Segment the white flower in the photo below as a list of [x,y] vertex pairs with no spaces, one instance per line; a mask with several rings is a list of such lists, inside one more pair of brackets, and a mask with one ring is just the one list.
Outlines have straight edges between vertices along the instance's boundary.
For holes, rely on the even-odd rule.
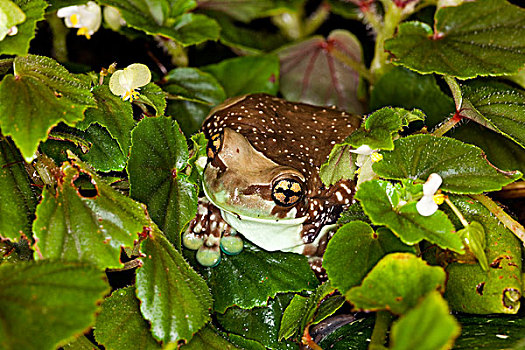
[[368,145],[363,145],[354,150],[350,150],[350,152],[358,154],[355,164],[359,167],[362,167],[365,162],[369,159],[373,162],[377,162],[383,159],[383,156],[375,150],[370,148]]
[[427,180],[423,185],[423,196],[416,205],[416,207],[420,215],[425,216],[429,216],[435,213],[438,208],[438,204],[443,204],[444,196],[436,193],[442,183],[442,178],[437,173],[431,173]]
[[354,150],[350,150],[350,152],[357,154],[355,163],[358,168],[356,172],[358,175],[356,187],[359,187],[361,183],[365,182],[372,179],[376,178],[376,175],[372,168],[373,163],[377,162],[383,159],[383,156],[375,150],[371,148],[367,145],[363,145]]
[[0,0],[0,41],[2,41],[7,35],[12,36],[16,35],[18,33],[18,29],[16,25],[23,23],[25,21],[26,17],[25,13],[14,3],[8,0]]
[[83,35],[88,39],[98,30],[101,24],[102,15],[100,6],[93,1],[89,1],[87,4],[74,6],[65,7],[58,10],[57,16],[64,19],[66,26],[70,28],[78,28],[77,35]]
[[115,71],[111,77],[109,83],[109,88],[113,94],[121,96],[123,100],[130,100],[131,102],[139,96],[138,89],[151,81],[151,73],[148,67],[143,64],[132,64],[122,70]]

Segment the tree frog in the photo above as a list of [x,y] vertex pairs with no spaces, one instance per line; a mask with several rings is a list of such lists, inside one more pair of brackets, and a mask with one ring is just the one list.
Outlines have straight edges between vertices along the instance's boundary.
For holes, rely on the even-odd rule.
[[330,235],[330,231],[342,210],[353,202],[354,181],[342,180],[331,186],[324,186],[319,175],[321,165],[326,162],[334,145],[341,142],[360,126],[361,118],[336,109],[291,102],[265,94],[255,94],[229,99],[214,109],[203,123],[202,130],[209,141],[203,176],[203,187],[205,198],[200,200],[197,216],[192,220],[183,236],[183,244],[190,249],[198,249],[197,260],[205,266],[212,266],[220,262],[221,250],[227,254],[238,254],[244,245],[238,233],[256,245],[268,251],[294,252],[309,256],[312,267],[320,269],[320,259]]

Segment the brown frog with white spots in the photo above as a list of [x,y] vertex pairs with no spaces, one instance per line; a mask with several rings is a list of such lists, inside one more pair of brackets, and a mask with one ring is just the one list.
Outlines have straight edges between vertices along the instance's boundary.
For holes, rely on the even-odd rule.
[[284,251],[300,253],[309,256],[315,268],[315,257],[322,257],[332,227],[342,210],[351,204],[355,187],[353,181],[345,180],[328,187],[323,184],[319,175],[321,165],[326,162],[334,145],[341,142],[360,126],[361,119],[357,116],[333,109],[291,102],[264,94],[255,94],[228,100],[213,110],[203,124],[202,130],[209,141],[207,151],[207,158],[203,178],[203,188],[207,199],[200,200],[197,217],[193,219],[183,237],[183,243],[187,248],[198,249],[197,258],[202,265],[212,266],[220,262],[220,248],[227,254],[238,254],[243,248],[238,232],[252,243],[268,251]]

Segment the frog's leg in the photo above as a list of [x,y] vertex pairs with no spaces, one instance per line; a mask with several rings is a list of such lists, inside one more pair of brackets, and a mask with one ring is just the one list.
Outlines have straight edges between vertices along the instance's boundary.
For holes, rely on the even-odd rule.
[[235,233],[237,233],[222,217],[220,210],[206,199],[199,199],[198,209],[196,217],[190,221],[189,225],[182,238],[183,245],[188,249],[197,250],[196,258],[199,263],[204,266],[215,266],[220,262],[221,256],[221,250],[227,254],[232,255],[240,253],[243,248],[243,244],[242,239]]

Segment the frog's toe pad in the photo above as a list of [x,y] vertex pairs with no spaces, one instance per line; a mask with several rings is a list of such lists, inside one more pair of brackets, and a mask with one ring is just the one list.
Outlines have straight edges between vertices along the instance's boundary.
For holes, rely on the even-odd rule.
[[197,262],[202,265],[208,267],[212,267],[216,266],[220,263],[221,257],[221,253],[220,249],[216,246],[212,247],[208,247],[204,245],[197,250],[196,257]]
[[192,250],[196,250],[203,246],[204,242],[204,240],[201,234],[196,234],[195,232],[187,230],[183,235],[182,238],[182,242],[184,246],[185,247]]
[[230,236],[225,236],[221,238],[220,245],[221,249],[225,254],[232,255],[236,255],[242,252],[244,246],[243,241],[239,236],[235,235],[228,235]]

